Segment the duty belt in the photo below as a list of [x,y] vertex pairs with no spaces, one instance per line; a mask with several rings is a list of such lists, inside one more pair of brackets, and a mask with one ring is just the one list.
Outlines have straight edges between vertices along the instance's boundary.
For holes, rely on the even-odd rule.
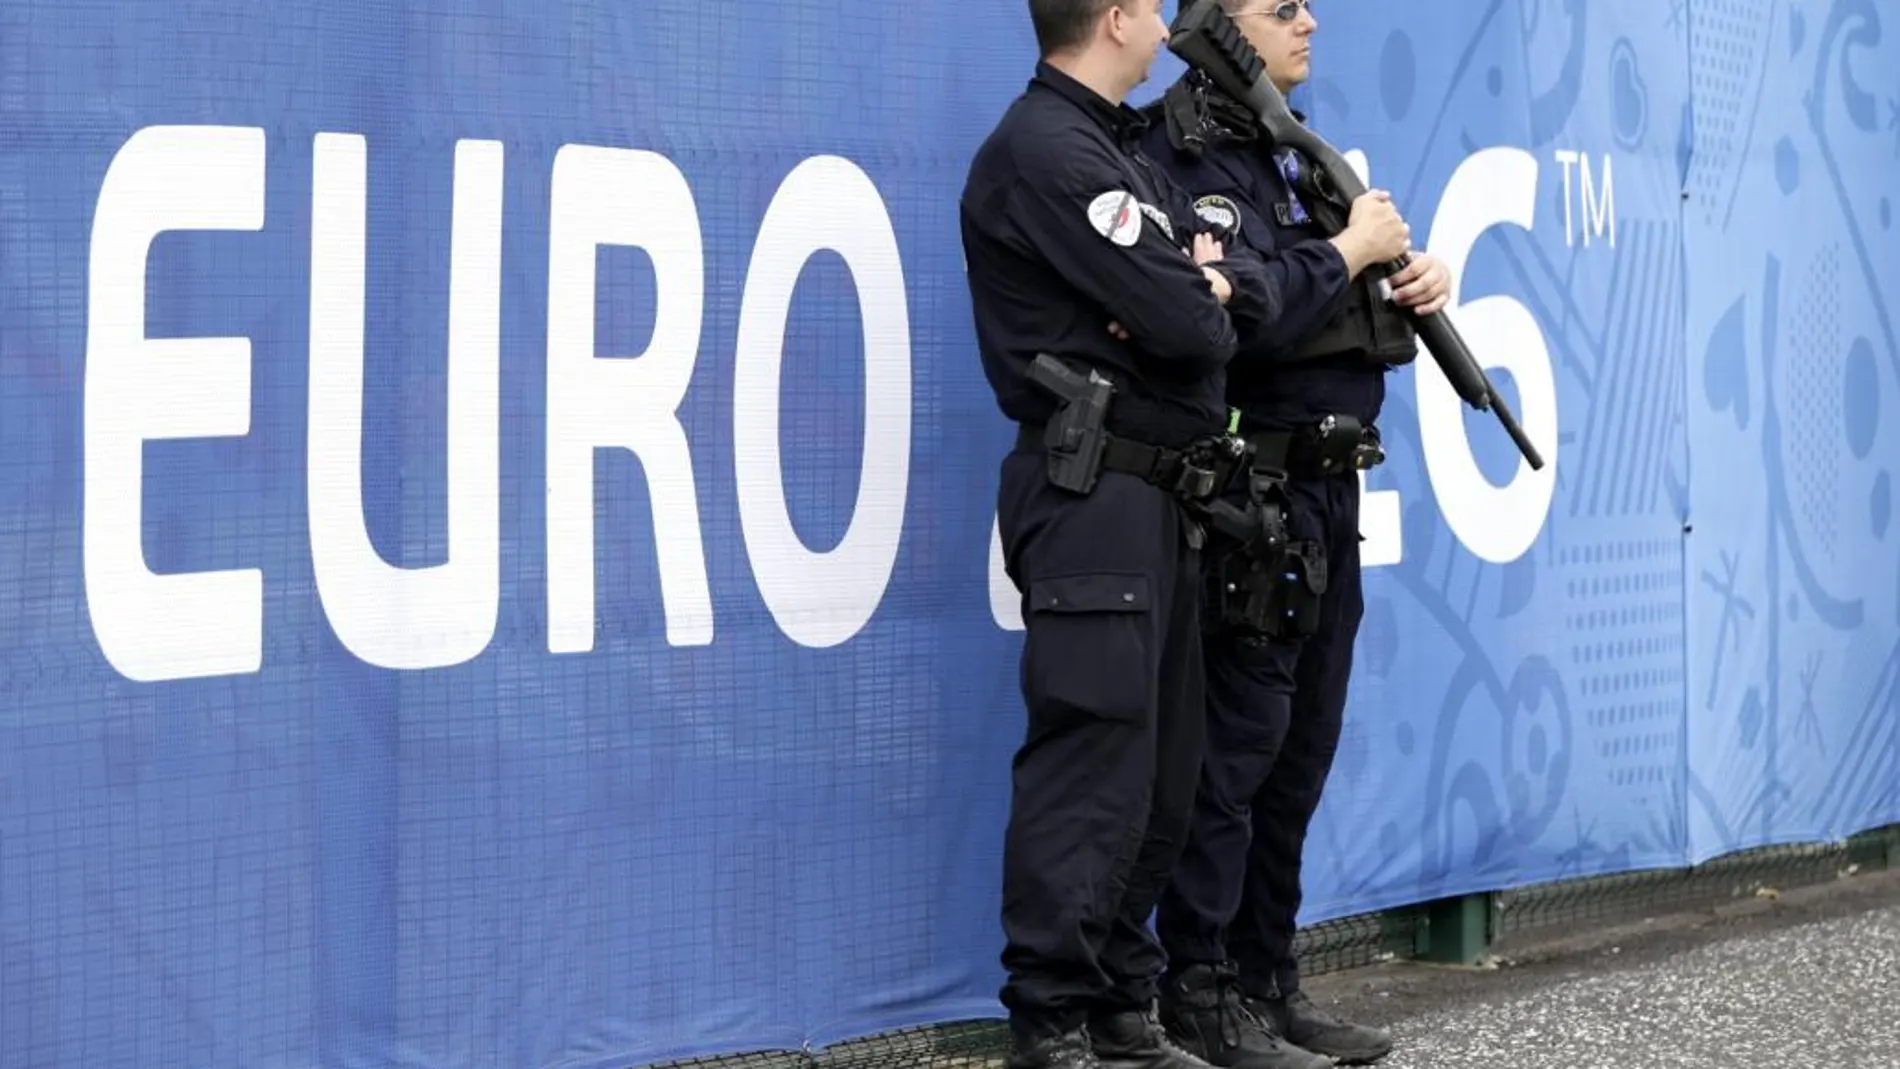
[[[1221,474],[1194,452],[1142,443],[1104,433],[1105,442],[1101,462],[1101,470],[1133,475],[1186,500],[1202,500],[1212,497],[1221,491]],[[1045,440],[1046,424],[1021,424],[1018,430],[1015,448],[1019,451],[1041,451],[1047,448]]]
[[1320,478],[1373,468],[1382,463],[1385,458],[1377,428],[1361,425],[1354,417],[1329,415],[1311,425],[1296,431],[1270,431],[1251,434],[1246,438],[1253,451],[1253,463],[1256,468],[1282,472],[1292,478]]

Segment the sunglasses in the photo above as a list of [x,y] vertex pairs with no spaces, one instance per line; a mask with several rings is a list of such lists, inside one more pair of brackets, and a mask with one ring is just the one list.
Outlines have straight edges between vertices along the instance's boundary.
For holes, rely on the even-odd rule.
[[1287,0],[1270,8],[1257,9],[1239,13],[1235,17],[1242,17],[1262,15],[1269,15],[1282,22],[1291,22],[1296,20],[1302,12],[1310,11],[1312,0]]

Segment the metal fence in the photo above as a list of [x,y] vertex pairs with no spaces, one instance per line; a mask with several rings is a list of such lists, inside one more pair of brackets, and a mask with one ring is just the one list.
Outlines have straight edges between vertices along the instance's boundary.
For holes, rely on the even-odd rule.
[[[1613,924],[1655,915],[1710,908],[1742,899],[1822,884],[1859,872],[1900,866],[1900,824],[1866,833],[1842,843],[1779,846],[1739,852],[1690,868],[1658,870],[1551,883],[1330,921],[1302,931],[1298,938],[1303,973],[1316,976],[1402,958],[1470,957],[1498,939],[1588,924]],[[772,1051],[671,1063],[668,1069],[965,1069],[1000,1066],[1007,1049],[1006,1025],[997,1019],[895,1031],[822,1049]],[[1461,929],[1449,940],[1436,930],[1450,923]]]

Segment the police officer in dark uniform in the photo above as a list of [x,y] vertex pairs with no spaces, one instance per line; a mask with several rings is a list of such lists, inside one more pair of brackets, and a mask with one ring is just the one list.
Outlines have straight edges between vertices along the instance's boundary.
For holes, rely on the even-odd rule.
[[1218,451],[1226,433],[1225,369],[1238,341],[1236,323],[1257,323],[1271,316],[1258,259],[1223,255],[1183,193],[1136,151],[1147,122],[1124,99],[1143,80],[1169,33],[1159,0],[1029,0],[1041,56],[1033,77],[973,157],[959,209],[978,348],[1001,411],[1021,428],[1001,468],[997,515],[1008,575],[1023,594],[1026,736],[1013,761],[1013,798],[1004,846],[1003,918],[1013,1066],[1206,1068],[1167,1042],[1153,1008],[1165,962],[1146,925],[1186,836],[1204,736],[1199,549],[1206,535],[1195,508],[1219,492]]
[[[1329,1016],[1302,992],[1293,948],[1304,842],[1338,746],[1362,602],[1359,550],[1359,472],[1383,459],[1375,428],[1390,371],[1417,356],[1412,315],[1437,311],[1448,299],[1448,271],[1422,254],[1386,284],[1368,266],[1393,261],[1409,249],[1409,230],[1385,193],[1375,190],[1349,205],[1328,202],[1300,153],[1264,141],[1250,112],[1192,71],[1145,111],[1152,123],[1143,143],[1149,155],[1195,198],[1197,211],[1219,228],[1231,256],[1253,251],[1263,260],[1281,312],[1242,329],[1228,390],[1259,464],[1289,476],[1291,552],[1264,570],[1279,579],[1280,626],[1262,631],[1211,624],[1206,638],[1208,748],[1186,849],[1160,905],[1157,927],[1171,965],[1162,996],[1162,1020],[1180,1044],[1215,1065],[1240,1069],[1324,1069],[1333,1061],[1366,1064],[1391,1050],[1388,1034]],[[1284,94],[1306,79],[1315,21],[1307,0],[1220,0]],[[1223,564],[1209,561],[1218,599]]]

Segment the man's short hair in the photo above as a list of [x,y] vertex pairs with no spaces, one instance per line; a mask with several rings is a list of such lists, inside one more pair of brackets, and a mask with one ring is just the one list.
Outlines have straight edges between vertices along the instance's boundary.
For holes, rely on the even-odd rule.
[[1112,6],[1124,4],[1127,0],[1029,0],[1030,13],[1039,49],[1043,57],[1072,50],[1088,43],[1096,22]]

